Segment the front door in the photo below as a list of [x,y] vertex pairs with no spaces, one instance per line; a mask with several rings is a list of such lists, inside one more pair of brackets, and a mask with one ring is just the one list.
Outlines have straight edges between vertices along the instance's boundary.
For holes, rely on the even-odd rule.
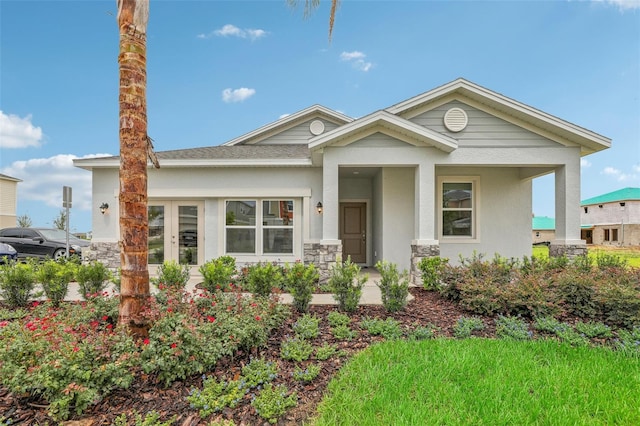
[[156,268],[165,261],[175,261],[181,264],[199,265],[202,254],[201,246],[203,242],[202,227],[202,213],[203,207],[201,202],[173,201],[150,201],[148,206],[149,232],[148,244],[149,248],[148,261],[151,274],[155,273]]
[[352,262],[357,263],[366,263],[367,258],[366,253],[366,203],[356,202],[340,203],[340,236],[343,246],[343,259],[350,257]]

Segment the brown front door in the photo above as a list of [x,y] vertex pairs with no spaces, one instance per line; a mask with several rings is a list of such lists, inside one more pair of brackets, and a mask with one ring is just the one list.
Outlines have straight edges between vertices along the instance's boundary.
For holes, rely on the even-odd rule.
[[353,263],[366,263],[366,203],[340,203],[340,236],[343,246],[343,258],[346,260],[349,255]]

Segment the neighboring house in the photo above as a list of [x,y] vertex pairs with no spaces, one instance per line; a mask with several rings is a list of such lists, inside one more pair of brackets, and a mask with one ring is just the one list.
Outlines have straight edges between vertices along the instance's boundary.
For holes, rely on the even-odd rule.
[[0,229],[8,227],[15,227],[17,223],[17,217],[16,213],[17,207],[17,184],[22,180],[2,174],[0,174]]
[[[556,237],[549,248],[552,255],[585,253],[587,247],[580,237],[580,157],[611,147],[610,139],[465,80],[461,78],[386,108],[356,119],[317,104],[218,146],[158,152],[161,169],[148,169],[148,197],[154,225],[151,260],[173,259],[197,265],[224,254],[234,256],[239,264],[264,261],[316,263],[325,277],[332,263],[346,258],[368,267],[383,259],[410,270],[414,280],[419,277],[416,265],[424,257],[441,255],[454,262],[475,252],[520,257],[531,254],[532,179],[552,172],[555,176]],[[75,166],[92,171],[94,212],[92,245],[96,257],[118,263],[118,157],[73,160]],[[195,231],[195,241],[188,248],[180,242],[180,231]],[[101,215],[97,206],[107,202],[111,208]]]
[[587,244],[627,246],[640,246],[640,188],[628,187],[581,201],[581,208],[582,239],[586,240]]
[[551,242],[555,240],[555,219],[545,216],[538,216],[532,218],[532,229],[533,243],[534,245],[543,244],[549,245]]

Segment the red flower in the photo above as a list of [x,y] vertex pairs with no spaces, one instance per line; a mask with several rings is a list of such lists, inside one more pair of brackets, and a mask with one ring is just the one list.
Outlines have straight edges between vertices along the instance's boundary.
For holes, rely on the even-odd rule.
[[171,313],[173,310],[172,308],[167,308],[167,312]]
[[148,345],[150,342],[149,338],[145,338],[143,341],[144,346],[145,345]]
[[76,352],[80,350],[79,349],[77,346],[74,346],[72,350],[74,351],[72,352]]
[[175,342],[170,345],[171,348],[176,348],[177,346],[177,342],[176,344]]
[[215,321],[215,317],[208,315],[207,318],[208,322],[213,322]]
[[106,321],[110,318],[106,315],[104,315],[102,318],[103,321]]
[[111,330],[113,328],[113,324],[109,324],[105,327],[109,330]]
[[0,327],[4,327],[8,325],[10,323],[6,320],[0,322]]
[[90,326],[93,328],[96,328],[99,324],[100,323],[96,320],[94,320],[90,322]]
[[32,303],[32,307],[36,307],[39,306],[40,302],[38,301],[33,301]]
[[259,316],[257,316],[255,317],[256,321],[260,321],[261,319],[261,317]]

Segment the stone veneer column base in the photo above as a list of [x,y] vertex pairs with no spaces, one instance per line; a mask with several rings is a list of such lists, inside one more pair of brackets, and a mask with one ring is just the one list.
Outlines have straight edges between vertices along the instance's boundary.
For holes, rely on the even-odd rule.
[[586,255],[588,251],[587,246],[585,241],[575,242],[570,242],[559,241],[555,242],[552,242],[549,247],[549,257],[558,257],[567,256],[568,258],[572,258],[578,256]]
[[421,272],[418,266],[423,258],[437,257],[440,256],[440,249],[439,245],[423,245],[411,244],[411,256],[410,279],[410,284],[417,286],[422,286]]
[[120,267],[120,250],[118,242],[102,242],[94,243],[92,242],[88,249],[83,249],[83,263],[88,263],[94,261],[99,261],[106,265],[110,269],[115,270]]
[[329,279],[331,272],[331,268],[338,262],[342,262],[342,244],[304,243],[304,247],[303,260],[305,265],[314,264],[318,270],[320,275],[319,283],[325,283]]

